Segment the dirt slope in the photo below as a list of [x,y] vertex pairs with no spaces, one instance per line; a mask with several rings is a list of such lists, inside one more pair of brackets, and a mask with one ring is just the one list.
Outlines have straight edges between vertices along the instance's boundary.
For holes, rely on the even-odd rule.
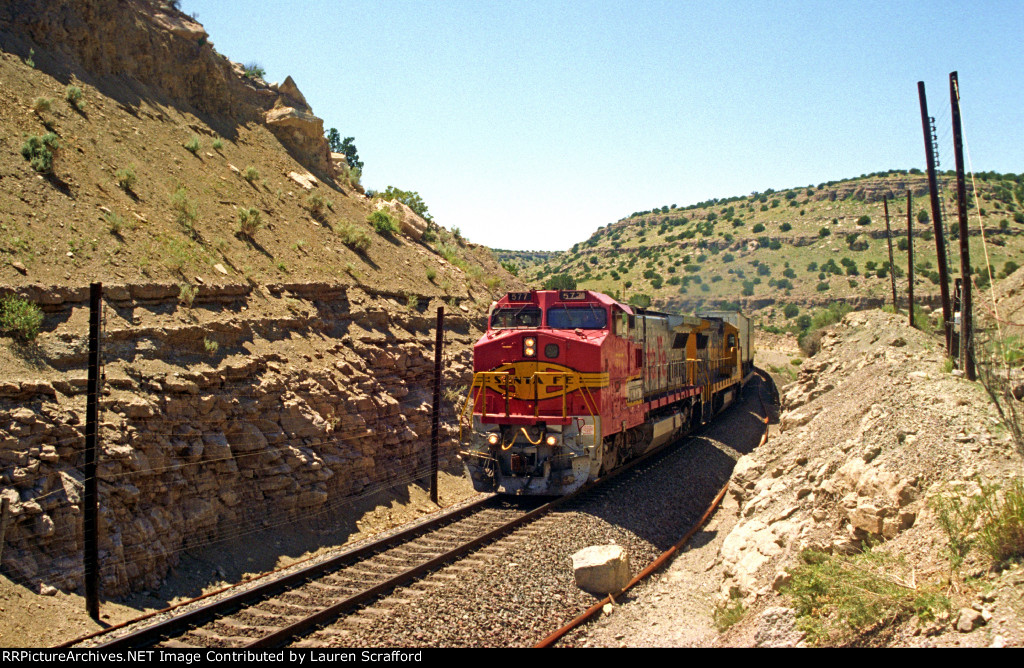
[[[1024,646],[1024,574],[1019,563],[997,565],[979,548],[976,530],[966,533],[971,546],[962,565],[954,568],[950,557],[951,535],[941,527],[938,499],[970,500],[981,494],[982,485],[1006,487],[1024,474],[1024,459],[980,386],[946,372],[939,340],[907,327],[903,319],[876,310],[850,314],[824,338],[822,351],[804,362],[797,381],[782,388],[782,413],[766,444],[737,463],[729,496],[708,530],[713,539],[684,555],[642,596],[593,627],[590,645],[656,646],[686,644],[741,646],[785,646],[817,644],[908,646]],[[792,587],[805,550],[816,550],[906,592],[934,595],[940,602],[919,617],[903,611],[849,629],[839,615],[822,604],[822,619],[800,614]],[[735,610],[734,625],[723,634],[680,634],[671,629],[711,627],[706,597],[715,597],[719,611]],[[838,594],[843,580],[832,577],[826,586]],[[825,636],[814,636],[811,629],[824,627]],[[856,561],[863,551],[874,560]]]
[[[214,51],[199,24],[159,3],[136,0],[126,6],[106,0],[17,3],[0,16],[0,83],[0,285],[118,283],[165,281],[208,284],[328,281],[425,296],[488,298],[512,279],[485,249],[457,243],[441,229],[435,231],[464,266],[454,266],[427,244],[404,235],[379,235],[366,220],[373,207],[345,170],[326,163],[322,124],[305,105],[300,91],[289,81],[279,85],[244,76],[241,68]],[[38,173],[21,153],[26,140],[52,132],[58,138],[51,172]],[[258,211],[260,225],[250,235],[239,231],[241,209]],[[72,87],[82,91],[77,104],[66,99]],[[351,240],[361,237],[369,246],[364,250]],[[277,125],[276,113],[293,110]]]

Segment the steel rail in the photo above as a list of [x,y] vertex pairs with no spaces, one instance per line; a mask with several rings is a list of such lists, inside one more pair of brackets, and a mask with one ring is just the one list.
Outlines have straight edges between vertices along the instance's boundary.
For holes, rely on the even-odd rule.
[[[108,649],[128,649],[146,645],[155,642],[162,637],[175,634],[183,627],[193,626],[213,619],[220,614],[270,596],[368,555],[403,542],[443,524],[448,524],[473,512],[494,500],[495,496],[488,496],[437,517],[385,537],[351,549],[333,557],[201,607],[114,639],[99,646]],[[69,647],[89,639],[107,634],[113,631],[155,616],[167,613],[184,606],[253,582],[249,580],[169,607],[65,643],[62,647]],[[270,577],[275,571],[261,577]]]
[[[267,598],[388,547],[392,547],[417,535],[421,535],[440,525],[462,518],[495,498],[491,496],[368,544],[358,547],[316,564],[150,626],[122,636],[99,646],[109,649],[127,649],[154,644],[162,638],[179,634],[181,630],[208,622],[223,614]],[[558,498],[443,554],[349,597],[277,631],[252,641],[245,647],[257,648],[277,646],[354,608],[369,602],[389,591],[436,569],[569,502],[630,471],[679,443],[672,441],[649,452],[583,487],[575,493]],[[241,583],[144,616],[67,643],[70,647],[82,641],[175,609],[245,584]],[[687,435],[696,436],[704,429],[699,429]]]
[[406,571],[279,630],[244,646],[248,648],[260,648],[277,647],[306,631],[320,625],[395,588],[420,577],[485,545],[518,528],[587,493],[644,463],[667,448],[663,446],[629,463],[607,475],[586,485],[572,494],[557,498],[525,514],[420,565]]

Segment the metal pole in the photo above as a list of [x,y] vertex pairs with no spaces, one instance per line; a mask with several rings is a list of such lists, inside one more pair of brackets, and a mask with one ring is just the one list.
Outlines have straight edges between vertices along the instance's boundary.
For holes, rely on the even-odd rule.
[[98,399],[100,387],[99,371],[100,363],[100,321],[102,287],[101,283],[93,283],[90,287],[90,317],[88,367],[84,465],[84,496],[83,500],[84,542],[83,557],[84,565],[85,593],[87,612],[92,619],[99,621],[98,521],[97,455],[98,445]]
[[892,298],[894,313],[898,314],[898,306],[894,270],[894,259],[892,245],[891,232],[888,207],[888,197],[886,196],[883,200],[889,258],[889,272],[891,280]]
[[933,223],[935,237],[940,288],[943,312],[943,324],[948,356],[952,356],[952,317],[950,304],[949,285],[946,263],[946,253],[937,182],[933,140],[930,127],[931,121],[928,115],[924,83],[918,81],[918,87],[926,154]]
[[916,327],[914,319],[914,276],[913,253],[912,218],[912,193],[908,188],[907,193],[907,222],[908,256],[908,301],[909,321],[910,327]]
[[443,337],[444,307],[440,305],[437,309],[437,318],[436,329],[432,420],[431,453],[431,500],[435,505],[439,505],[438,482],[438,473],[439,423],[441,383]]
[[969,250],[966,181],[965,183],[963,148],[957,71],[949,74],[951,98],[954,152],[956,164],[961,275],[962,279],[960,337],[960,366],[968,380],[976,380],[972,340],[972,302],[970,257]]
[[2,556],[5,540],[6,533],[9,523],[9,498],[5,496],[0,501],[0,562],[2,562]]

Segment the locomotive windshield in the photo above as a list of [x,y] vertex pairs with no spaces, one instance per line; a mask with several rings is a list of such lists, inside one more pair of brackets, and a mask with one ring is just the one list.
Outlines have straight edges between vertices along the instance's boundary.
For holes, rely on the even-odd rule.
[[503,308],[495,309],[492,314],[490,324],[491,329],[532,328],[540,327],[542,314],[540,308],[533,306],[523,306],[516,308]]
[[593,306],[572,307],[556,306],[548,309],[547,316],[548,327],[555,329],[605,329],[607,325],[607,313],[605,309]]

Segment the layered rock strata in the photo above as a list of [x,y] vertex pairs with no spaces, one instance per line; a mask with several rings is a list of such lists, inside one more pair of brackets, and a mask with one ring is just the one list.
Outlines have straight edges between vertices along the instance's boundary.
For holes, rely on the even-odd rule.
[[[183,304],[175,286],[116,287],[105,307],[104,390],[100,400],[100,561],[104,597],[156,586],[187,548],[311,518],[325,523],[342,516],[357,497],[423,477],[429,463],[434,305],[339,285],[245,286],[204,287],[190,305]],[[55,289],[36,355],[41,364],[8,375],[0,385],[0,479],[12,516],[2,556],[4,570],[18,581],[73,590],[82,585],[82,473],[86,390],[84,303],[60,299]],[[475,324],[455,308],[446,318],[445,386],[453,395],[468,385]],[[443,413],[441,465],[457,465],[454,416],[450,404]]]

